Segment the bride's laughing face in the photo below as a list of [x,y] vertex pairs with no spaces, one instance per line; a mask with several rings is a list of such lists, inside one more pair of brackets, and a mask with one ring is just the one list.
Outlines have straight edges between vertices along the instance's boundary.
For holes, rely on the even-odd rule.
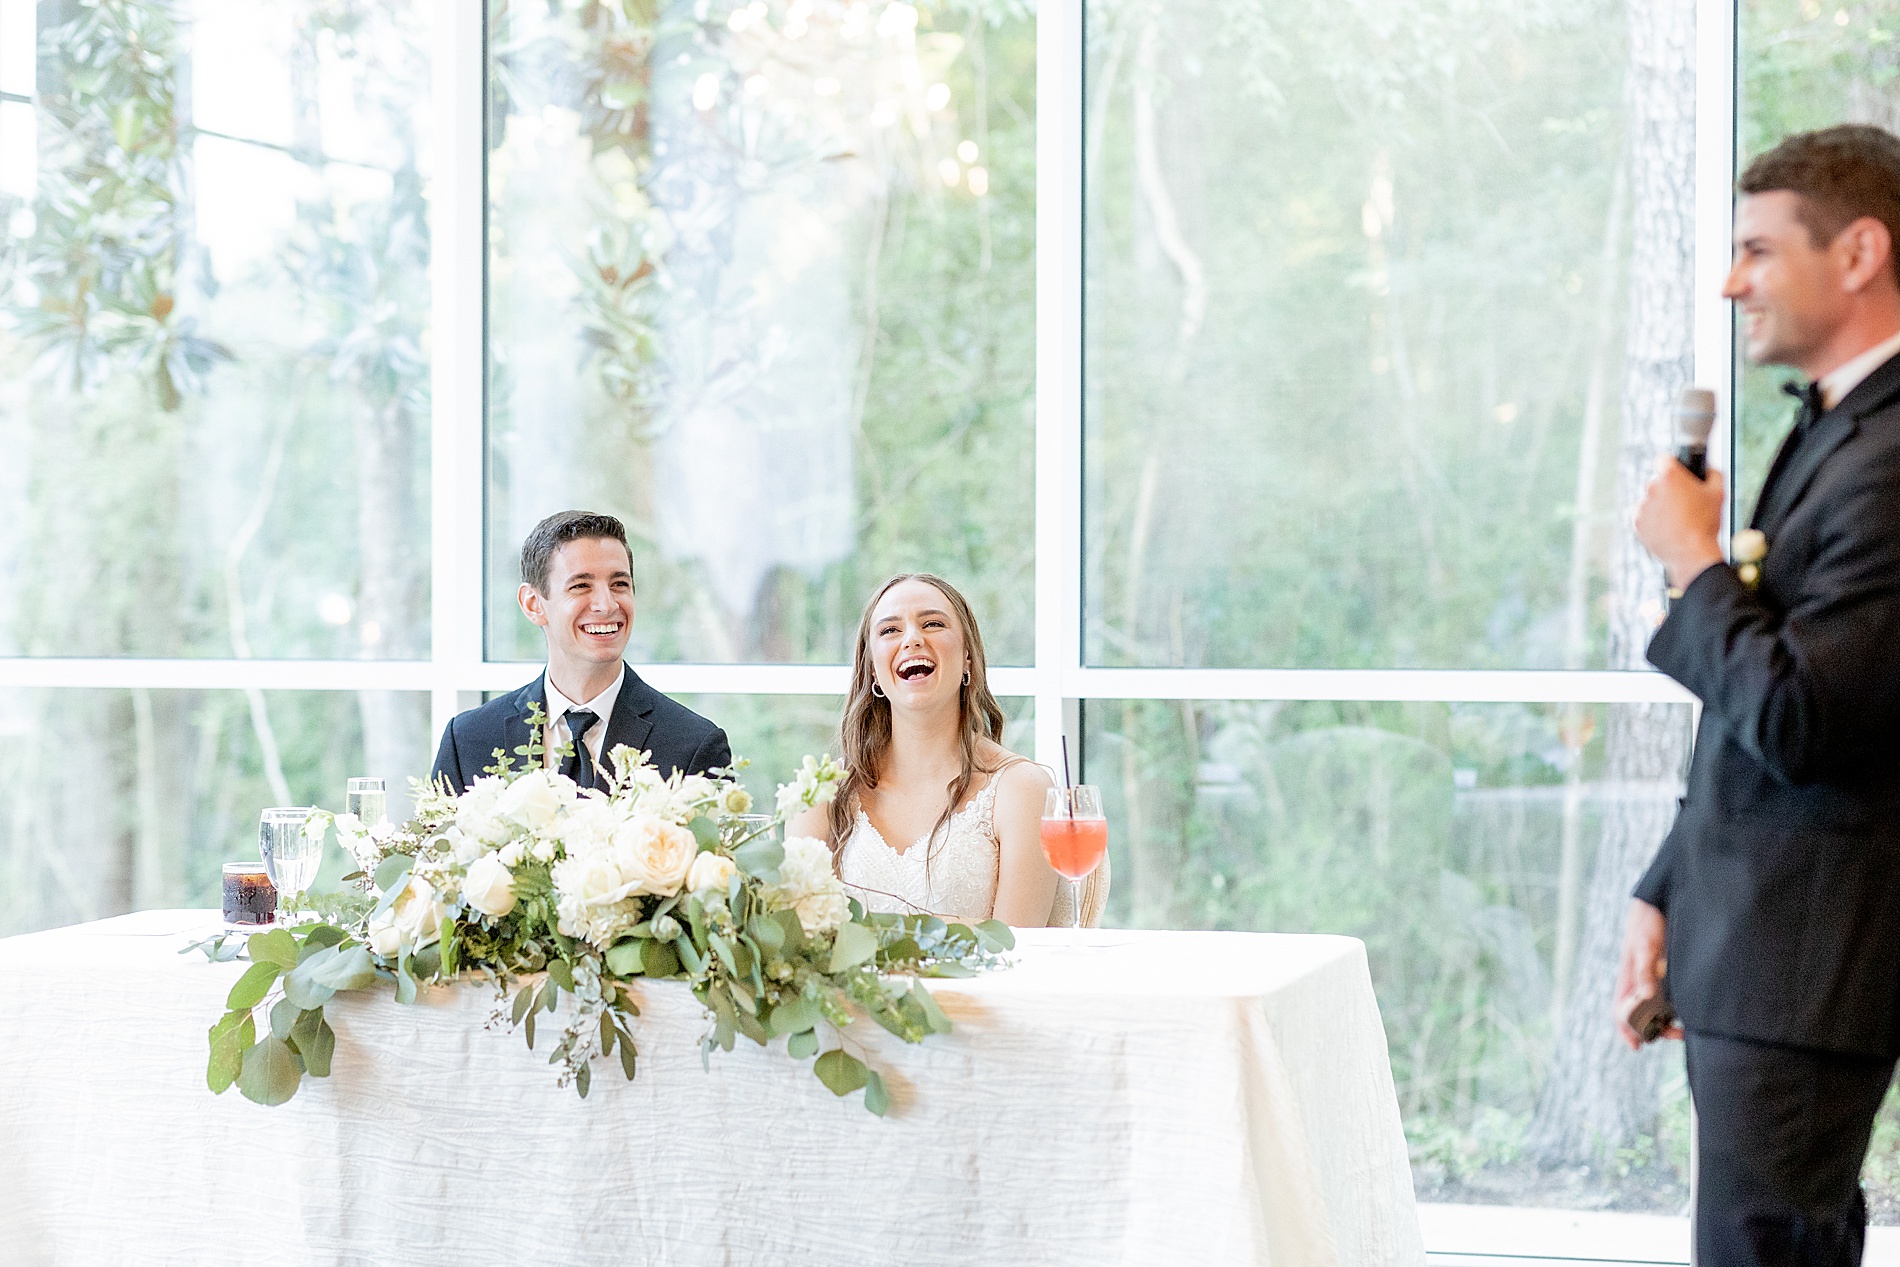
[[947,599],[936,587],[920,581],[906,581],[892,587],[878,602],[870,629],[872,666],[878,686],[895,706],[926,711],[958,699],[968,662],[964,637]]

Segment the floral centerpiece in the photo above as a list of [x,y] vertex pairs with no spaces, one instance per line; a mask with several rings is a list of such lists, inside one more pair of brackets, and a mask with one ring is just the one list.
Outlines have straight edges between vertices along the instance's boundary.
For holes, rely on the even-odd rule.
[[863,1088],[865,1107],[881,1116],[890,1103],[881,1077],[845,1045],[842,1031],[857,1010],[909,1043],[950,1030],[950,1022],[917,977],[967,976],[998,964],[1014,938],[997,920],[970,927],[925,916],[869,915],[842,889],[823,841],[774,836],[789,816],[832,800],[845,771],[828,758],[807,757],[792,782],[779,786],[774,815],[756,815],[736,771],[665,777],[624,745],[611,753],[605,788],[585,790],[544,766],[537,740],[517,749],[522,769],[505,753],[458,797],[441,785],[418,785],[415,817],[405,825],[366,827],[350,815],[317,814],[313,830],[334,828],[360,868],[346,879],[357,887],[325,905],[326,919],[251,935],[245,944],[253,963],[230,991],[226,1013],[211,1029],[207,1083],[219,1094],[233,1085],[254,1102],[280,1104],[293,1096],[304,1075],[327,1076],[336,1040],[324,1010],[336,994],[392,983],[397,1003],[414,1003],[421,986],[479,977],[501,992],[495,1022],[520,1028],[532,1049],[539,1017],[561,1017],[555,1052],[559,1082],[587,1095],[594,1059],[616,1055],[628,1080],[636,1071],[634,979],[684,979],[709,1013],[702,1058],[743,1036],[762,1045],[782,1035],[788,1055],[813,1059],[815,1075],[839,1097]]

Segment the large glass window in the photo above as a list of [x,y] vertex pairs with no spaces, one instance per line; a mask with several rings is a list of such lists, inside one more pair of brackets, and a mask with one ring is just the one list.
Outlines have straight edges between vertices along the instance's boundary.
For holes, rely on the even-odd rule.
[[1035,26],[970,5],[755,3],[683,10],[620,3],[497,3],[491,22],[488,652],[499,659],[540,656],[540,638],[513,609],[518,544],[535,521],[555,510],[583,505],[620,514],[632,533],[641,604],[631,655],[641,660],[838,662],[849,658],[861,607],[875,583],[893,570],[934,570],[955,578],[983,613],[994,660],[1025,662],[1032,647]]
[[[1085,706],[1087,777],[1102,787],[1111,821],[1111,921],[1132,926],[1341,933],[1366,941],[1422,1201],[1680,1211],[1687,1197],[1687,1103],[1680,1048],[1670,1044],[1632,1057],[1609,1030],[1609,992],[1631,880],[1629,840],[1660,838],[1683,790],[1679,768],[1634,778],[1625,758],[1630,732],[1673,731],[1687,752],[1688,707],[1090,700]],[[1600,1156],[1598,1136],[1618,1132],[1611,1156]]]
[[1090,0],[1086,138],[1087,661],[1097,664],[1276,667],[1574,668],[1602,665],[1628,245],[1623,4],[1294,7]]
[[0,317],[0,623],[0,655],[414,659],[429,655],[427,106],[430,87],[427,5],[315,3],[7,3],[0,14]]
[[[418,702],[403,695],[367,701],[356,693],[305,691],[83,690],[34,689],[0,694],[0,787],[7,790],[7,808],[0,826],[0,937],[137,909],[218,906],[222,862],[257,858],[257,816],[262,806],[322,804],[340,808],[345,779],[372,771],[363,742],[364,717]],[[331,887],[347,868],[340,851],[331,849],[317,887]],[[374,768],[399,789],[411,770]],[[402,812],[401,798],[391,797],[392,814]]]

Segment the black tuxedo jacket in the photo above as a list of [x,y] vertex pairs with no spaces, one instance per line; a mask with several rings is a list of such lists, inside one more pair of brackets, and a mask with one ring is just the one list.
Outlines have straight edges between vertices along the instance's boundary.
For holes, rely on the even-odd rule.
[[[604,766],[614,748],[624,744],[638,751],[650,751],[653,763],[662,775],[670,776],[675,769],[697,774],[730,765],[731,753],[726,734],[716,725],[648,686],[630,667],[624,666],[622,684],[600,749]],[[502,749],[520,769],[523,759],[514,749],[529,742],[532,730],[527,717],[531,703],[546,711],[545,673],[523,687],[453,718],[443,733],[432,776],[445,776],[458,794],[496,762],[495,749]]]
[[1704,710],[1683,809],[1635,893],[1667,914],[1667,972],[1671,997],[1688,1028],[1737,1038],[1883,1057],[1900,1054],[1900,358],[1895,356],[1813,423],[1804,439],[1791,435],[1770,470],[1753,523],[1770,541],[1758,589],[1750,593],[1728,566],[1710,566],[1688,588],[1648,646],[1649,661],[1703,700]]

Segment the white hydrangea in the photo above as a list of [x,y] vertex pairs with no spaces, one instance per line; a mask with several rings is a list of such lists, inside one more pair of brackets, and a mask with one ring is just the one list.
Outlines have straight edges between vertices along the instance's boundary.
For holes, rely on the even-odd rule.
[[779,882],[768,887],[767,896],[774,909],[794,909],[806,934],[832,933],[849,918],[849,902],[842,885],[834,871],[831,851],[823,841],[809,837],[790,837],[784,843],[784,858],[779,867]]
[[499,846],[506,843],[515,830],[499,813],[499,803],[508,786],[504,780],[496,776],[484,776],[473,781],[455,803],[455,825],[467,836],[487,845]]

